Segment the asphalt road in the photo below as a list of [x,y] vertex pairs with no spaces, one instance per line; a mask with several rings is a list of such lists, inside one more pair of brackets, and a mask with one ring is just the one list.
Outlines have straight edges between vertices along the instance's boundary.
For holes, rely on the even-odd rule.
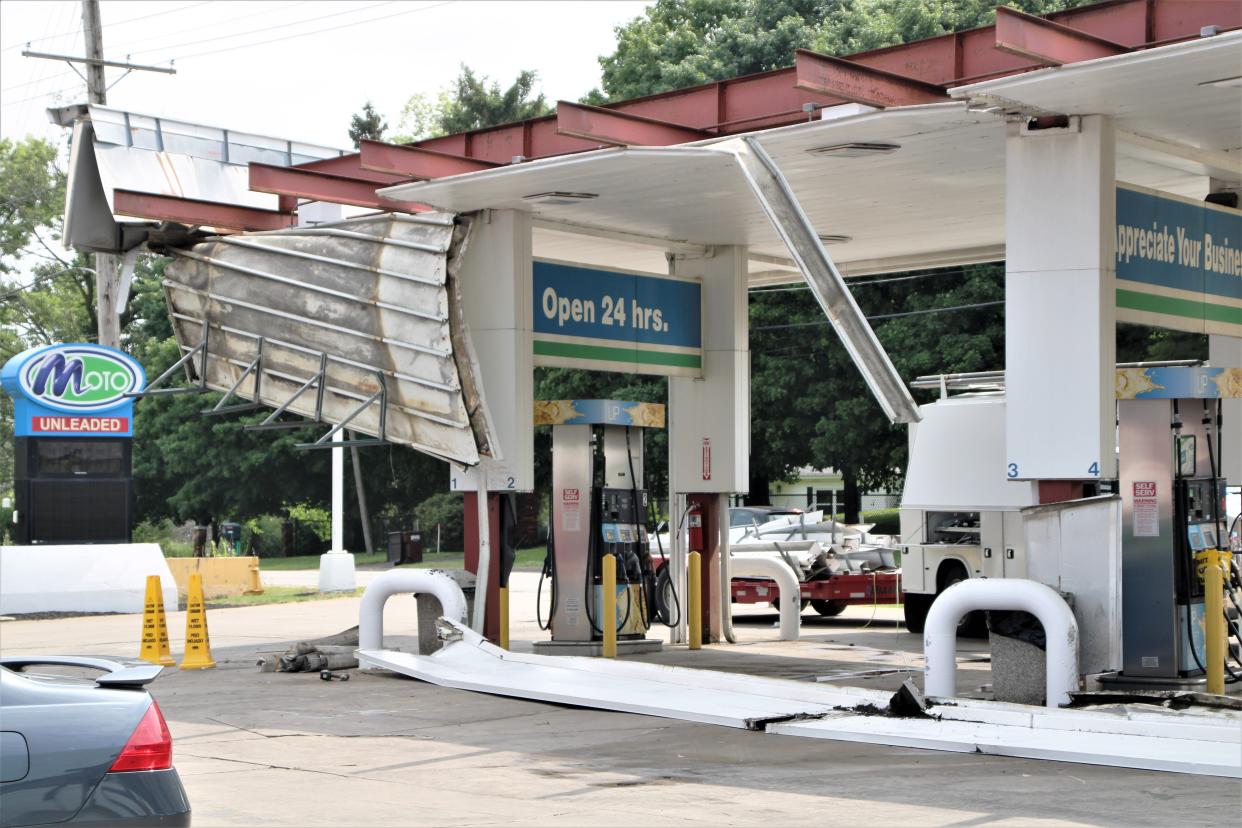
[[[217,669],[183,672],[171,667],[152,687],[175,737],[175,760],[193,804],[195,825],[785,825],[1110,825],[1125,826],[1236,825],[1242,797],[1237,781],[1069,764],[785,737],[620,713],[571,708],[444,689],[391,674],[354,671],[349,682],[323,682],[314,674],[259,673],[254,664],[260,654],[282,651],[291,641],[333,634],[356,623],[357,597],[312,602],[212,610],[209,625]],[[892,624],[893,611],[853,609],[837,619],[818,619],[808,611],[801,642],[776,642],[775,614],[749,607],[738,612],[739,646],[707,647],[696,653],[673,647],[657,658],[664,662],[806,679],[817,674],[864,686],[893,687],[921,668],[918,638]],[[126,615],[0,623],[0,651],[137,654],[140,617]],[[516,647],[538,636],[533,617],[534,575],[516,573],[512,593]],[[390,646],[414,647],[415,622],[412,603],[393,598],[385,614]],[[965,646],[960,689],[967,692],[989,682],[988,663],[977,659],[983,643]],[[169,614],[173,655],[181,655],[185,614]]]

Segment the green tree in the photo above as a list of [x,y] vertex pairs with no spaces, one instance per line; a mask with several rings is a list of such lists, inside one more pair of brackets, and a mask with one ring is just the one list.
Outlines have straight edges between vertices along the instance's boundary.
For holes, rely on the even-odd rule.
[[502,89],[499,83],[484,76],[478,76],[467,66],[463,64],[458,78],[439,108],[436,127],[441,134],[449,134],[548,115],[552,110],[542,94],[533,94],[537,73],[530,70],[521,71],[509,88]]
[[56,167],[57,146],[45,140],[28,136],[20,142],[0,137],[0,221],[0,274],[12,273],[16,266],[12,259],[19,256],[34,244],[51,251],[48,239],[54,238],[53,228],[58,226],[64,203],[65,174]]
[[362,111],[352,116],[348,132],[350,138],[355,148],[359,147],[362,140],[381,140],[388,127],[387,123],[375,109],[371,101],[367,101],[364,105]]

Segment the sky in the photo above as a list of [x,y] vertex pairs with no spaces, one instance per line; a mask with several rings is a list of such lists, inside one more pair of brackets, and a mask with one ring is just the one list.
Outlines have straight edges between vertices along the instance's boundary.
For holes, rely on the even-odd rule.
[[[109,107],[347,149],[349,120],[369,99],[395,129],[405,102],[415,93],[433,99],[456,78],[463,63],[507,87],[524,68],[538,71],[537,87],[551,101],[577,99],[601,82],[598,57],[615,50],[614,28],[640,15],[651,0],[509,0],[320,0],[313,2],[290,0],[101,0],[104,58],[176,68],[176,75],[107,69]],[[84,55],[79,0],[0,0],[0,136],[17,139],[29,134],[60,140],[65,131],[48,123],[44,108],[85,101],[85,84],[64,62],[22,57],[22,50]]]

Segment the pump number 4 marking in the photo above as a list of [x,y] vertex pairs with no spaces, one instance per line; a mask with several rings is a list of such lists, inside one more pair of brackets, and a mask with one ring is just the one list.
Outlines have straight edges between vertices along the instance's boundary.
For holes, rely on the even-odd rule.
[[1100,472],[1099,469],[1099,464],[1097,460],[1091,464],[1088,468],[1088,474],[1093,476],[1098,477]]

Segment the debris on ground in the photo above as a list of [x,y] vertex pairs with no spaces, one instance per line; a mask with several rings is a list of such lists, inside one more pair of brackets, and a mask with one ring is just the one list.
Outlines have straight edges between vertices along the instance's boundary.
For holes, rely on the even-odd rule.
[[[268,655],[257,661],[261,672],[321,672],[321,678],[348,680],[348,675],[335,675],[333,671],[359,667],[355,654],[359,638],[358,627],[355,626],[338,634],[310,641],[297,642],[281,655]],[[329,678],[324,678],[324,673],[329,674]]]

